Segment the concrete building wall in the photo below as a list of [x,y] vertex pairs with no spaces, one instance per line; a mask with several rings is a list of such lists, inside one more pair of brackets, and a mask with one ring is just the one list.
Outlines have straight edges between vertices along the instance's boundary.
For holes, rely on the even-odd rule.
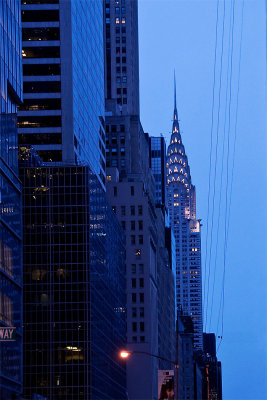
[[119,2],[114,2],[109,0],[105,0],[105,16],[106,26],[105,30],[106,40],[106,82],[105,86],[106,96],[108,106],[107,109],[111,111],[110,100],[112,99],[116,105],[116,113],[119,115],[139,115],[139,61],[138,38],[138,4],[137,0],[123,0]]
[[[143,182],[131,181],[119,181],[114,170],[108,168],[107,175],[110,179],[107,184],[107,197],[125,232],[126,242],[127,317],[127,349],[135,351],[143,351],[154,354],[158,354],[158,292],[157,269],[157,242],[156,219],[155,211],[144,188]],[[147,355],[135,354],[127,361],[127,386],[130,399],[157,399],[157,376],[158,360]]]

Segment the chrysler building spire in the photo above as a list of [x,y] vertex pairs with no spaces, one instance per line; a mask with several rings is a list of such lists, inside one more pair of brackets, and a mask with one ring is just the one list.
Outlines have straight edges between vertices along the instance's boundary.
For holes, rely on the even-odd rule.
[[173,230],[176,244],[176,294],[177,308],[183,310],[184,314],[191,317],[194,327],[194,345],[196,349],[202,349],[203,344],[202,329],[202,296],[201,273],[201,244],[200,221],[196,219],[196,205],[195,188],[191,182],[190,169],[181,136],[179,125],[176,101],[176,80],[174,75],[174,116],[172,126],[172,131],[167,153],[166,171],[167,179],[167,187],[168,207],[170,219],[170,224]]
[[178,116],[177,110],[176,99],[176,82],[175,69],[174,71],[174,116],[173,120],[175,123],[176,121],[179,129]]
[[175,71],[174,74],[174,115],[172,127],[172,132],[167,154],[167,186],[172,182],[181,182],[185,187],[189,189],[191,185],[190,169],[188,163],[187,157],[185,153],[185,149],[182,142],[179,125],[177,108],[176,101],[176,82]]

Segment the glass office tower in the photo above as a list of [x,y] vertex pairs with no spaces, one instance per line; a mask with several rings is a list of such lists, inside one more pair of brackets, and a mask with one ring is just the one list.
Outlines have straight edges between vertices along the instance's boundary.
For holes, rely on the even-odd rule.
[[150,159],[150,165],[155,181],[155,197],[156,203],[161,205],[166,206],[166,176],[165,172],[166,164],[166,144],[165,140],[163,136],[159,137],[149,137]]
[[12,400],[21,393],[22,389],[22,278],[21,251],[21,186],[17,176],[18,172],[17,163],[17,141],[16,114],[17,105],[22,99],[21,59],[20,0],[9,1],[4,0],[0,1],[0,107],[1,111],[0,118],[0,327],[16,327],[15,341],[0,341],[0,399]]
[[103,2],[99,0],[90,1],[64,0],[50,0],[42,1],[22,0],[23,82],[24,102],[19,111],[18,123],[19,131],[19,144],[26,145],[32,145],[44,162],[62,162],[66,164],[86,163],[96,175],[104,188],[105,178],[105,143],[104,120],[104,61],[103,38]]
[[50,399],[74,400],[97,399],[125,399],[125,371],[117,356],[125,341],[125,289],[124,266],[124,239],[123,232],[111,208],[107,205],[104,192],[95,176],[88,167],[41,167],[21,168],[21,177],[24,187],[23,203],[24,235],[24,397],[30,400],[35,393]]

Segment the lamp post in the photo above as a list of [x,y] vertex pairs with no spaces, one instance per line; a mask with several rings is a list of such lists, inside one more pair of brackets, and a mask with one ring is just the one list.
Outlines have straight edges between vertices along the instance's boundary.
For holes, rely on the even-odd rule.
[[[120,356],[122,359],[126,359],[130,357],[131,355],[136,354],[144,354],[170,363],[174,365],[175,371],[175,400],[178,400],[178,367],[179,369],[178,360],[178,349],[176,349],[176,359],[175,361],[167,359],[158,355],[154,354],[144,351],[138,351],[134,350],[132,351],[124,350],[120,351]],[[176,346],[178,347],[178,342]]]

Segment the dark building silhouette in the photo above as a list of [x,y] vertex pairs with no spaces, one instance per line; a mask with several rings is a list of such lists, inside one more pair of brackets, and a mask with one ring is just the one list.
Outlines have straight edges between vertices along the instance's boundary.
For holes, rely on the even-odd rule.
[[22,255],[21,194],[21,184],[18,178],[17,145],[17,122],[16,118],[17,106],[22,100],[22,67],[21,60],[20,11],[21,7],[19,0],[12,1],[2,0],[0,4],[0,105],[0,237],[0,328],[15,327],[14,341],[2,341],[1,335],[0,350],[0,398],[7,400],[18,398],[22,390]]
[[203,333],[203,341],[204,363],[204,379],[203,384],[204,382],[203,390],[205,399],[210,400],[222,400],[222,379],[221,362],[217,360],[216,351],[216,338],[214,333]]
[[125,291],[124,264],[124,242],[123,233],[112,211],[106,202],[104,193],[97,179],[88,167],[71,166],[47,167],[41,165],[34,168],[25,167],[20,169],[20,176],[24,186],[23,203],[24,249],[23,253],[24,269],[24,399],[31,399],[33,395],[40,395],[50,399],[125,399],[125,367],[118,362],[117,354],[125,341]]

